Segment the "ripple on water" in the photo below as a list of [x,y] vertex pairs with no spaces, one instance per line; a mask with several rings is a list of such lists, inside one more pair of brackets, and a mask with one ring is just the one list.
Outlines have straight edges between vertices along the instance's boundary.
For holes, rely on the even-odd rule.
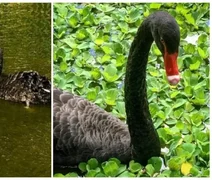
[[[13,103],[0,100],[0,172],[0,176],[9,177],[44,177],[51,176],[51,114],[50,106],[33,106],[27,109],[24,104]],[[0,2],[0,23],[5,28],[0,28],[0,48],[4,48],[4,68],[3,72],[6,74],[24,70],[35,70],[42,74],[50,78],[51,72],[51,4],[33,3],[17,3],[1,4]]]

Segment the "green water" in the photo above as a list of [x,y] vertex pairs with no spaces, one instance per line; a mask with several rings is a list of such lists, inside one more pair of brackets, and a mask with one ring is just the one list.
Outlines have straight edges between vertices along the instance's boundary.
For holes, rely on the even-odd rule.
[[[32,106],[28,109],[24,107],[26,105],[0,100],[0,177],[44,177],[51,176],[51,110],[50,106]],[[0,3],[0,46],[4,51],[4,65],[3,73],[7,74],[25,70],[34,70],[50,78],[51,76],[51,5],[42,3],[16,3],[4,4]]]

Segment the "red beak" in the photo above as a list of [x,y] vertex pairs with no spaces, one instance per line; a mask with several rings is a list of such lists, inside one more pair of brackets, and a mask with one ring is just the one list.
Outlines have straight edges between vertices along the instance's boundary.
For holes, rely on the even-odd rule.
[[167,78],[170,84],[172,85],[176,85],[180,80],[179,72],[178,70],[177,61],[178,53],[176,52],[172,54],[169,54],[166,50],[164,56],[165,71],[166,69]]

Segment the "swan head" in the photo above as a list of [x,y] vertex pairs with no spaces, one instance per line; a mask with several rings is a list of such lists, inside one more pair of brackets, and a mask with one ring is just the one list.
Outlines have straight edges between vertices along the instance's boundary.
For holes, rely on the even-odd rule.
[[152,31],[152,35],[157,45],[163,56],[164,61],[164,65],[167,77],[168,82],[172,85],[176,85],[180,80],[180,77],[177,63],[178,51],[180,40],[180,32],[179,27],[177,23],[174,18],[167,13],[165,12],[158,12],[153,19],[154,23],[153,21],[151,29]]

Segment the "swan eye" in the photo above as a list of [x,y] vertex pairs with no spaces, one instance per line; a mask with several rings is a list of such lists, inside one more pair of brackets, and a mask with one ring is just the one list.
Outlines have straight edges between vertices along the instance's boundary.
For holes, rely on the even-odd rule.
[[166,48],[166,46],[165,42],[163,38],[160,38],[161,43],[163,44],[164,48]]

